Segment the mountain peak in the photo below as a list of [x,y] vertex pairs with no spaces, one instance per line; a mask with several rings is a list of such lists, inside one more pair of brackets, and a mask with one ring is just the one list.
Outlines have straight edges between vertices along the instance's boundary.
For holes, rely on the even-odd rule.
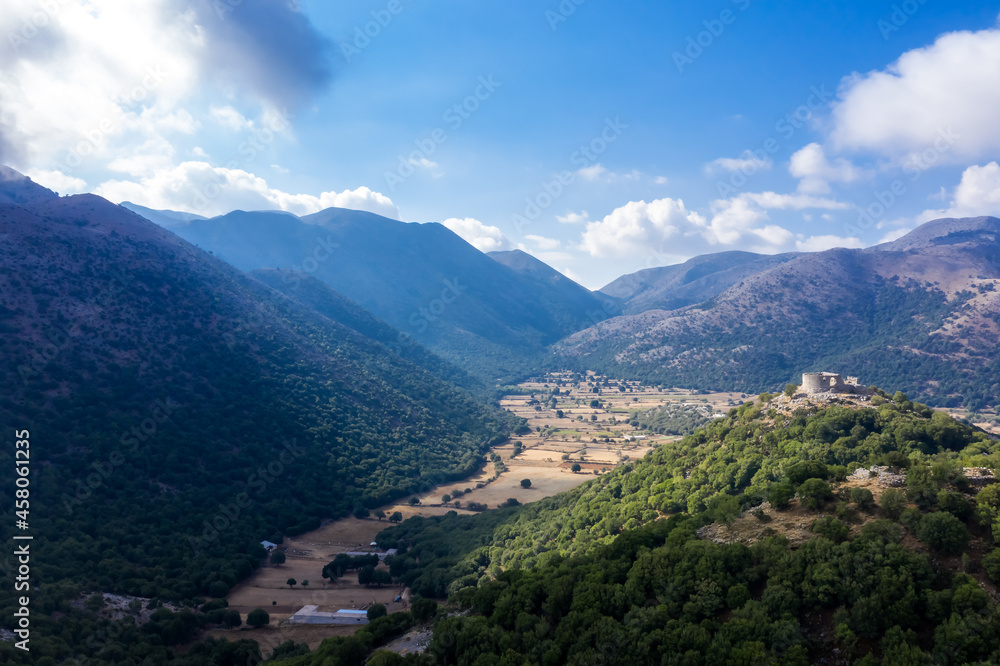
[[30,178],[11,168],[0,164],[0,204],[23,205],[35,203],[59,197],[57,193],[34,182]]
[[876,246],[878,250],[893,251],[904,251],[922,249],[936,246],[955,245],[977,240],[995,241],[1000,234],[1000,219],[988,216],[961,218],[943,218],[926,222],[904,236],[894,241]]

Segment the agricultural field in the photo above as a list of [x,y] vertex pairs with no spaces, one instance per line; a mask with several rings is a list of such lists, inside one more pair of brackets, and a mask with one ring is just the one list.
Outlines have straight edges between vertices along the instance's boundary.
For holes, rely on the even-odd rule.
[[[645,432],[629,422],[632,415],[670,403],[708,406],[713,412],[724,412],[748,397],[737,393],[700,394],[678,389],[661,390],[631,382],[606,381],[603,376],[554,373],[517,385],[500,403],[506,409],[526,419],[531,430],[491,450],[490,459],[477,474],[463,481],[443,485],[421,495],[380,508],[387,517],[398,511],[403,518],[442,515],[450,511],[470,514],[469,503],[493,509],[511,499],[525,504],[569,490],[628,461],[643,457],[654,447],[675,437]],[[244,632],[260,642],[266,654],[276,645],[290,639],[315,647],[326,637],[353,634],[355,626],[288,625],[287,618],[306,605],[318,605],[320,611],[366,608],[372,602],[385,604],[390,613],[407,608],[408,591],[393,586],[367,588],[359,584],[354,571],[332,584],[321,577],[322,568],[340,552],[371,552],[370,544],[389,523],[387,519],[378,520],[374,511],[369,519],[351,517],[331,522],[314,531],[285,539],[278,549],[286,555],[285,564],[265,567],[234,588],[226,600],[244,616],[255,608],[263,608],[271,614],[271,626]],[[234,640],[241,630],[220,630],[214,633]],[[294,587],[286,584],[291,577],[298,581]],[[530,480],[530,487],[521,486],[524,479]],[[392,602],[399,594],[404,600]]]

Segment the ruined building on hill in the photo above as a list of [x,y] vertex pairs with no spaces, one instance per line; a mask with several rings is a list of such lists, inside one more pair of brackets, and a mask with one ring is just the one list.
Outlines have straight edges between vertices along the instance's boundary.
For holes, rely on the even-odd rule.
[[839,374],[827,372],[814,372],[802,374],[802,384],[800,390],[810,395],[823,394],[849,394],[867,396],[872,392],[866,387],[861,385],[857,377],[842,378]]

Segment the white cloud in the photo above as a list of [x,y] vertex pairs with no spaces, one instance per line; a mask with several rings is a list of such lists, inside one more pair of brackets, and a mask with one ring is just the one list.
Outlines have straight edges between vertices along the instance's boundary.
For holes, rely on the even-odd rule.
[[997,110],[1000,106],[1000,88],[997,84],[997,73],[1000,69],[1000,28],[975,32],[965,31],[942,34],[932,45],[908,51],[884,70],[852,75],[843,82],[833,113],[832,141],[835,147],[841,149],[867,150],[901,160],[912,159],[925,150],[935,149],[938,154],[935,161],[956,162],[996,155],[1000,147],[1000,125],[997,121]]
[[389,198],[366,187],[338,192],[332,191],[324,192],[317,196],[305,194],[292,194],[270,187],[264,179],[244,170],[213,167],[209,163],[188,161],[172,168],[160,170],[149,176],[136,180],[110,180],[100,185],[94,193],[116,202],[128,201],[156,209],[169,209],[209,216],[221,214],[236,210],[282,210],[299,215],[311,214],[329,207],[338,207],[369,211],[395,219],[399,217],[398,209]]
[[425,157],[422,156],[418,158],[411,158],[408,160],[411,165],[418,167],[429,169],[435,169],[439,167],[438,163],[432,161]]
[[[198,80],[200,45],[194,17],[189,13],[171,12],[169,0],[150,0],[138,12],[134,5],[108,0],[96,0],[86,3],[53,3],[45,23],[31,39],[11,45],[13,56],[0,56],[4,74],[0,79],[0,107],[4,108],[0,129],[8,139],[16,136],[20,164],[62,164],[71,169],[84,162],[128,155],[128,147],[165,133],[190,131],[194,125],[193,117],[177,105],[192,94]],[[25,0],[7,0],[0,24],[0,33],[20,36],[23,25],[36,25],[35,15],[43,14],[38,3]]]
[[793,194],[781,194],[769,191],[757,193],[744,193],[729,199],[717,200],[712,203],[713,215],[704,236],[710,245],[738,245],[752,251],[767,252],[787,248],[793,239],[793,234],[782,227],[771,224],[764,224],[769,218],[767,210],[848,209],[848,204],[801,193]]
[[560,216],[556,216],[557,221],[564,224],[578,224],[588,222],[590,221],[588,212],[585,210],[578,213],[574,212],[569,212],[565,215]]
[[983,166],[971,166],[965,170],[960,183],[956,190],[953,208],[954,214],[964,216],[974,216],[985,215],[1000,216],[1000,164],[995,160]]
[[244,115],[231,106],[228,105],[220,107],[213,105],[210,108],[210,116],[218,123],[234,131],[241,131],[251,129],[253,125],[252,121],[248,120]]
[[748,175],[755,173],[760,170],[770,169],[772,165],[772,161],[768,158],[761,158],[752,154],[750,151],[746,151],[738,158],[719,158],[707,164],[705,168],[708,173],[716,173],[721,171],[734,172],[742,172]]
[[912,231],[912,228],[901,228],[889,232],[882,237],[876,244],[888,243],[897,240]]
[[659,176],[655,178],[655,183],[659,185],[664,185],[668,183],[669,179],[663,176]]
[[834,210],[851,208],[850,204],[830,199],[818,197],[800,193],[794,194],[781,194],[768,191],[759,193],[745,193],[738,195],[737,199],[743,199],[767,209],[797,210],[812,209],[821,209]]
[[488,252],[510,249],[510,243],[498,227],[485,224],[473,218],[450,218],[443,221],[442,224],[482,252]]
[[803,252],[817,252],[835,248],[861,248],[865,246],[857,237],[842,237],[834,235],[819,235],[796,241],[796,250]]
[[87,185],[85,181],[79,178],[67,175],[57,170],[50,170],[28,169],[25,174],[34,181],[39,184],[55,191],[62,195],[81,193],[86,191]]
[[561,240],[530,234],[525,236],[525,239],[531,241],[537,250],[546,252],[561,249]]
[[581,240],[581,248],[593,256],[622,258],[638,254],[661,246],[669,240],[702,229],[706,223],[702,216],[685,208],[683,201],[668,198],[649,201],[631,202],[615,210],[602,220],[588,223]]
[[981,166],[974,165],[967,168],[963,173],[960,183],[956,188],[949,208],[940,210],[927,210],[916,219],[921,222],[944,217],[973,217],[986,215],[1000,217],[1000,165],[996,160]]
[[603,176],[608,170],[599,163],[598,163],[588,167],[582,168],[576,172],[584,179],[591,181],[597,180]]
[[830,192],[829,182],[837,182],[848,183],[860,179],[868,173],[856,167],[845,158],[838,158],[832,162],[827,158],[823,146],[818,143],[811,143],[793,154],[790,161],[789,172],[793,177],[800,179],[799,191],[808,194],[826,194]]

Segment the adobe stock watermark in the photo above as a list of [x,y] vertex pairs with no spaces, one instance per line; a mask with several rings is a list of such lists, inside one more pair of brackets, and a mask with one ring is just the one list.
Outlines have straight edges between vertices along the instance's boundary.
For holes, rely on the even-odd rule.
[[333,240],[333,236],[328,234],[325,238],[321,237],[316,238],[312,251],[307,254],[299,264],[293,264],[290,271],[283,271],[282,282],[296,288],[301,282],[300,272],[310,275],[317,271],[321,264],[330,259],[341,245]]
[[86,501],[111,478],[115,471],[125,463],[128,455],[133,454],[155,437],[163,423],[172,420],[175,411],[182,406],[168,398],[155,400],[148,416],[120,436],[119,441],[126,449],[113,451],[105,460],[91,464],[92,471],[83,478],[78,478],[71,494],[64,492],[62,497],[65,511],[68,515],[72,515],[74,508]]
[[356,26],[352,35],[353,39],[349,42],[340,42],[341,53],[348,64],[372,44],[374,40],[381,36],[384,30],[389,27],[396,17],[404,12],[406,8],[402,0],[389,0],[384,8],[370,11],[372,20],[368,21],[362,26]]
[[[565,169],[541,183],[540,191],[525,199],[525,205],[521,212],[513,214],[511,218],[512,224],[518,235],[523,234],[524,229],[534,222],[559,199],[568,187],[576,181],[576,173]],[[590,141],[578,147],[570,156],[569,161],[578,171],[597,165],[601,156],[618,140],[629,126],[621,121],[620,116],[613,119],[606,118],[604,126],[600,133]]]
[[[387,185],[392,192],[414,174],[418,166],[430,162],[430,158],[450,139],[448,131],[440,127],[434,129],[426,136],[413,142],[417,149],[406,155],[400,155],[396,169],[384,172],[384,178]],[[448,108],[442,115],[442,119],[452,132],[459,130],[463,125],[503,84],[495,80],[491,73],[490,75],[478,77],[477,85],[471,94]]]
[[[683,73],[686,67],[691,65],[715,44],[716,40],[720,38],[729,26],[735,23],[739,14],[732,9],[726,8],[721,11],[717,18],[709,19],[701,22],[705,29],[687,38],[686,48],[682,51],[674,51],[672,55],[673,61],[679,73]],[[741,13],[751,6],[751,0],[731,0]]]
[[819,86],[811,86],[807,98],[803,103],[777,120],[774,126],[775,134],[765,139],[759,147],[745,150],[741,155],[746,158],[740,167],[730,172],[728,181],[717,180],[716,187],[720,197],[728,198],[738,193],[772,156],[781,150],[783,142],[788,142],[812,118],[813,114],[829,106],[836,94],[826,89],[825,83]]
[[[75,323],[67,328],[60,326],[55,326],[46,330],[45,335],[47,342],[33,349],[27,362],[21,364],[16,368],[23,383],[27,383],[44,372],[45,368],[64,351],[69,348],[74,340],[83,339],[82,327],[87,326],[98,318],[99,311],[95,309],[83,321]],[[104,291],[102,295],[109,300],[114,300],[123,294],[125,288],[129,286],[129,278],[117,269],[111,269],[107,273],[114,280],[108,284],[108,289]]]
[[430,301],[427,306],[422,306],[415,312],[411,314],[408,320],[409,325],[419,334],[425,332],[430,325],[438,320],[444,313],[468,288],[464,285],[460,284],[458,278],[444,280],[440,296]]
[[892,11],[887,17],[879,19],[877,26],[884,41],[888,41],[893,34],[898,31],[909,22],[912,17],[926,4],[928,0],[905,0],[902,2],[891,6]]
[[253,504],[256,497],[262,494],[286,472],[287,467],[300,457],[306,454],[306,450],[297,445],[297,440],[285,441],[278,455],[266,465],[260,467],[246,478],[243,489],[234,496],[231,501],[220,505],[216,514],[203,522],[204,529],[200,537],[192,536],[187,537],[195,554],[203,547],[217,540],[221,534],[234,525],[245,510]]
[[12,30],[8,33],[8,41],[11,47],[11,51],[16,55],[20,54],[20,49],[37,36],[41,30],[53,23],[60,10],[68,4],[70,0],[39,0],[37,3],[39,8],[28,17],[24,19],[18,29]]
[[[235,149],[241,159],[234,159],[227,162],[224,168],[228,171],[242,169],[254,161],[260,153],[267,149],[277,138],[281,134],[288,130],[294,117],[286,108],[268,117],[262,127],[253,127]],[[204,182],[193,195],[192,204],[196,211],[204,211],[215,200],[219,198],[224,190],[229,184],[227,176],[220,174],[213,170],[211,177]]]
[[873,191],[872,200],[867,206],[859,207],[859,213],[856,222],[845,225],[844,229],[845,235],[857,237],[864,231],[878,224],[895,205],[906,195],[913,183],[919,181],[923,174],[938,163],[944,155],[950,151],[960,136],[950,127],[939,130],[933,144],[917,155],[913,156],[903,164],[903,173],[908,177],[895,179],[887,189]]
[[551,30],[556,31],[560,25],[568,20],[587,0],[561,0],[555,11],[550,9],[545,11],[545,17],[549,24]]
[[133,111],[135,107],[145,102],[168,76],[158,65],[147,67],[141,81],[115,102],[121,111],[122,117],[116,120],[109,118],[102,119],[95,128],[82,132],[83,138],[65,154],[62,160],[54,162],[54,168],[65,173],[69,173],[83,164],[85,158],[92,156],[104,146],[108,137],[117,131],[125,115]]

